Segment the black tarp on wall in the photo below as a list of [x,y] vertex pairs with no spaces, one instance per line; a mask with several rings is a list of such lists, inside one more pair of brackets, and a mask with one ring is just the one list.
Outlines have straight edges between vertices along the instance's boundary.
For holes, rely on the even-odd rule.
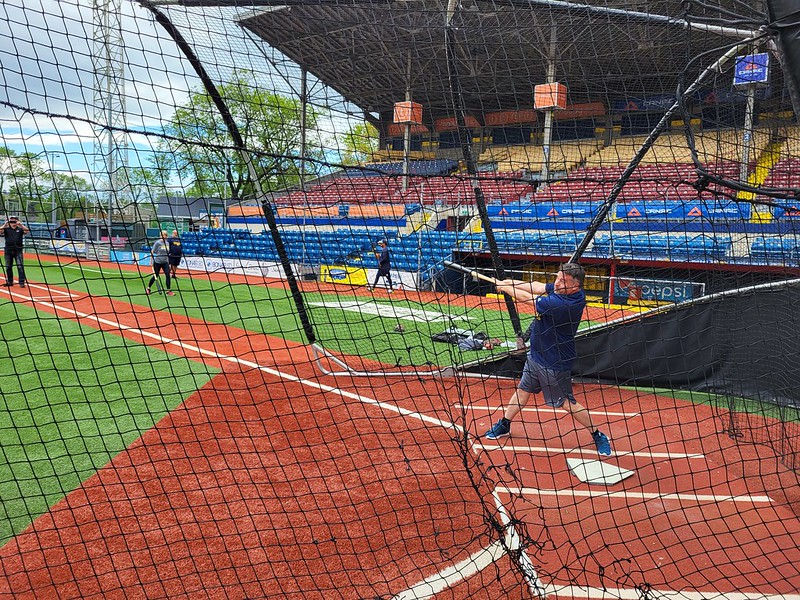
[[[573,370],[574,376],[609,384],[689,390],[746,398],[800,408],[800,280],[752,286],[746,290],[716,294],[666,310],[594,328],[576,338],[578,359]],[[521,352],[465,367],[466,371],[519,378],[525,358]]]
[[787,84],[796,115],[800,114],[800,13],[797,0],[767,0],[767,7],[772,28],[777,31],[776,45],[778,49]]

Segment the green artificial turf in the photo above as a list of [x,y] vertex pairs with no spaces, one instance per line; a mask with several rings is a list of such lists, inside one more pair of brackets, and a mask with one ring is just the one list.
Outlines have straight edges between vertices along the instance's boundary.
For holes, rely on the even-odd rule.
[[[452,327],[483,332],[490,337],[513,341],[514,333],[506,311],[459,307],[444,303],[420,304],[404,299],[401,294],[374,300],[362,290],[358,294],[344,285],[339,293],[304,293],[303,300],[318,343],[328,349],[379,361],[389,365],[444,366],[466,362],[491,355],[489,351],[459,351],[457,347],[431,340],[431,335]],[[210,281],[201,274],[179,277],[173,286],[174,298],[158,294],[144,295],[144,286],[150,276],[107,266],[102,271],[96,266],[69,265],[65,266],[43,263],[28,269],[31,273],[30,278],[78,291],[109,297],[159,310],[166,310],[203,321],[275,336],[302,343],[306,341],[296,305],[286,289],[261,285]],[[397,318],[393,316],[393,308],[429,311],[437,320],[432,321]],[[347,301],[363,303],[364,311],[343,310],[332,305]],[[403,333],[394,332],[398,324],[403,326]],[[327,307],[313,305],[326,302]],[[382,312],[381,317],[370,312]]]
[[620,386],[620,389],[629,389],[644,393],[649,393],[694,403],[708,405],[723,410],[737,413],[757,415],[762,418],[773,419],[784,422],[800,423],[800,408],[788,405],[781,405],[770,402],[761,402],[748,398],[723,395],[689,390],[676,390],[664,388],[656,388]]

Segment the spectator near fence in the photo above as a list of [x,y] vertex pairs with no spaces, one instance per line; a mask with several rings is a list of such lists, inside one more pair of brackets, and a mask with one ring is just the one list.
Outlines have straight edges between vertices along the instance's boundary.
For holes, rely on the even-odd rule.
[[23,238],[25,234],[30,233],[28,227],[21,223],[17,216],[10,216],[8,219],[0,228],[5,238],[5,253],[6,281],[4,286],[9,287],[13,286],[14,280],[13,269],[13,265],[16,261],[19,279],[19,285],[24,288],[26,283],[23,258]]

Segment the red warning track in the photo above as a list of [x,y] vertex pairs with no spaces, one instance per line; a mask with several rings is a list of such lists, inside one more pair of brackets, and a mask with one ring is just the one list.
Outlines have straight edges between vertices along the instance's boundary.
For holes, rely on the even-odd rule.
[[[504,443],[476,447],[476,453],[459,451],[457,422],[473,434],[482,434],[500,414],[500,402],[511,394],[513,383],[497,381],[320,377],[302,345],[99,297],[69,298],[53,293],[50,299],[36,301],[35,307],[220,368],[224,371],[0,550],[0,594],[28,597],[224,597],[339,598],[392,597],[488,547],[498,536],[484,524],[485,511],[495,514],[491,488],[541,545],[528,551],[544,583],[555,587],[576,582],[587,589],[558,596],[595,597],[590,590],[652,588],[665,591],[738,592],[744,598],[795,593],[800,587],[800,525],[791,505],[797,506],[796,478],[782,471],[766,449],[736,444],[720,431],[720,418],[710,408],[615,388],[584,386],[581,399],[611,434],[616,464],[637,473],[612,489],[580,483],[566,470],[566,456],[594,457],[589,436],[548,411],[526,411]],[[527,587],[505,557],[440,593],[441,598],[519,597]],[[33,292],[14,289],[16,302]],[[489,479],[472,481],[482,471]]]

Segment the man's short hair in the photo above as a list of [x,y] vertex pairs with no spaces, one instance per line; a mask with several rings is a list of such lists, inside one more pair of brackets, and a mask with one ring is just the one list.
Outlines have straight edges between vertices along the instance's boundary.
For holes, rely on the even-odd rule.
[[574,278],[583,287],[584,282],[585,278],[585,272],[582,266],[577,263],[568,262],[561,265],[560,271]]

